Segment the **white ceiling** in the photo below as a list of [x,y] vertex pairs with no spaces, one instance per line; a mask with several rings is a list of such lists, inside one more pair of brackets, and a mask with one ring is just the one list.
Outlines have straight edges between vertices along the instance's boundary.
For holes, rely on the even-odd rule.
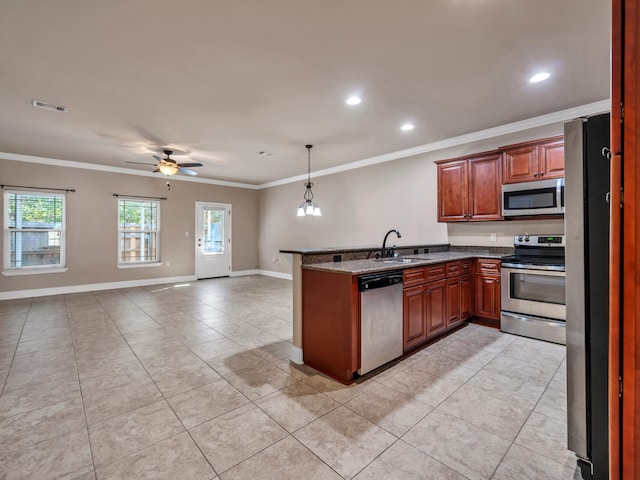
[[[4,152],[147,170],[154,166],[132,165],[125,161],[154,163],[149,151],[165,145],[190,152],[188,160],[206,164],[197,170],[202,178],[260,184],[307,173],[306,143],[315,144],[311,156],[312,170],[325,169],[609,98],[610,3],[602,0],[115,0],[105,1],[31,0],[0,3],[0,151]],[[68,113],[57,113],[31,107],[32,99],[67,106]],[[553,75],[548,81],[530,85],[527,78],[544,69]],[[346,106],[344,99],[356,91],[364,100],[358,107]],[[402,132],[398,127],[407,120],[416,124],[412,132]],[[274,152],[272,156],[259,156],[258,151]]]

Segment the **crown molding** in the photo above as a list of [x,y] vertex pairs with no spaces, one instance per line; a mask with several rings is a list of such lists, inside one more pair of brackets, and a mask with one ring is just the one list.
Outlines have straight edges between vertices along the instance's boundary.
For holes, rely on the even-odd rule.
[[[319,177],[347,171],[396,160],[488,139],[570,120],[584,116],[610,111],[610,98],[600,101],[531,118],[430,143],[380,155],[317,171],[311,172],[314,177]],[[106,172],[159,178],[155,173],[119,167],[34,156],[12,153],[0,152],[0,159],[42,164]],[[174,181],[182,181],[239,188],[257,190],[269,188],[306,180],[308,175],[305,174],[256,185],[244,183],[184,176],[177,176],[167,177]]]
[[[43,157],[11,153],[4,152],[0,152],[0,159],[15,161],[73,168],[123,174],[159,178],[158,175],[152,172],[141,171],[120,167],[115,167],[104,165],[65,160]],[[172,181],[182,181],[207,184],[257,190],[261,188],[259,185],[247,184],[245,183],[208,179],[186,176],[172,176],[166,178]]]
[[[566,121],[581,117],[609,111],[610,107],[610,99],[604,100],[519,121],[446,139],[361,160],[326,169],[311,172],[313,177],[319,177],[347,171],[417,155],[453,147],[487,139]],[[268,188],[306,180],[308,175],[304,174],[258,185],[260,189]]]

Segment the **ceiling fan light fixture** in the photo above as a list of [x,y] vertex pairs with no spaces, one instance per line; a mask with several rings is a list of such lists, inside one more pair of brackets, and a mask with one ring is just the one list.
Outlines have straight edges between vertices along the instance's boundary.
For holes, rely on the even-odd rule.
[[299,206],[297,212],[297,216],[322,216],[320,208],[313,200],[314,196],[312,190],[313,183],[311,183],[310,178],[310,152],[313,145],[306,145],[305,147],[308,151],[308,176],[307,181],[305,184],[306,190],[304,196],[304,200]]
[[162,163],[158,168],[162,174],[166,175],[167,176],[171,176],[175,175],[178,171],[178,167],[176,164]]

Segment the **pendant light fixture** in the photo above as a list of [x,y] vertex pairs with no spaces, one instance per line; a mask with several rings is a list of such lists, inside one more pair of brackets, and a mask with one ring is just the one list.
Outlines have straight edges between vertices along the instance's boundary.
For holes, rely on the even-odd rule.
[[309,215],[316,216],[321,216],[321,212],[320,208],[313,200],[314,196],[312,190],[313,185],[310,180],[310,152],[313,145],[306,145],[305,147],[308,151],[308,177],[306,185],[305,183],[306,190],[304,196],[304,201],[300,205],[297,212],[297,216],[305,216]]

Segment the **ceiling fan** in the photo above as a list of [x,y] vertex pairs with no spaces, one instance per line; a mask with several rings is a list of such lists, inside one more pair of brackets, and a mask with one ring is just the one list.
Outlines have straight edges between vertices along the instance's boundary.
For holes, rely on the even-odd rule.
[[159,162],[156,164],[137,162],[132,162],[128,161],[125,163],[147,165],[153,165],[157,167],[154,171],[154,173],[159,172],[167,176],[172,176],[177,173],[181,173],[194,176],[197,175],[197,172],[186,167],[201,167],[204,165],[199,162],[179,163],[170,156],[173,154],[178,153],[168,149],[163,149],[162,151],[166,156],[165,158],[155,155],[152,156]]

